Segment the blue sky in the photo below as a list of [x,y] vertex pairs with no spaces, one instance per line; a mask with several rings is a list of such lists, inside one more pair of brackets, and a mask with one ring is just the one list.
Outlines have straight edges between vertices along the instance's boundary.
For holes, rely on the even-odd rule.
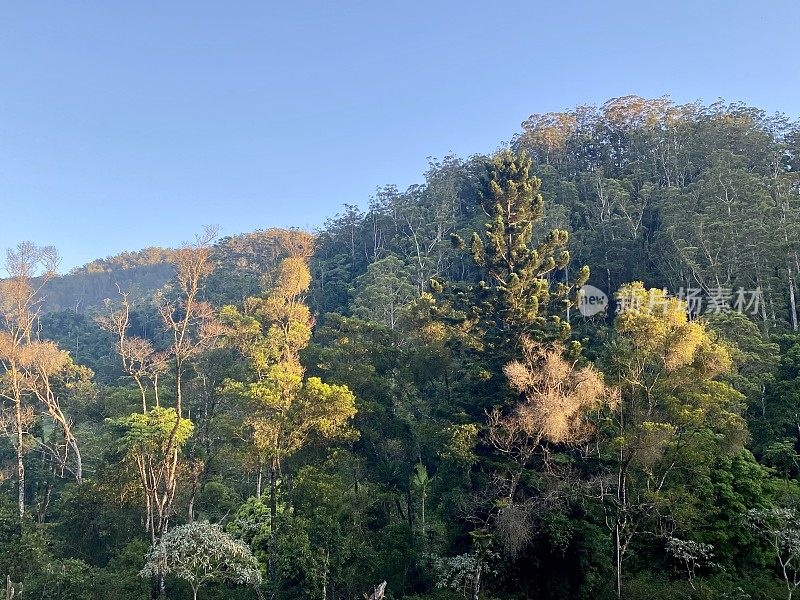
[[0,27],[0,247],[26,240],[56,245],[63,255],[62,270],[123,250],[181,243],[209,223],[219,224],[223,235],[272,226],[317,227],[347,202],[364,206],[377,186],[393,182],[402,188],[420,180],[429,156],[489,152],[511,137],[530,113],[564,109],[632,93],[652,97],[668,94],[678,101],[740,100],[796,118],[800,115],[800,3],[793,0],[744,1],[732,0],[611,1],[401,2],[265,2],[104,1],[92,2],[18,2],[4,5]]

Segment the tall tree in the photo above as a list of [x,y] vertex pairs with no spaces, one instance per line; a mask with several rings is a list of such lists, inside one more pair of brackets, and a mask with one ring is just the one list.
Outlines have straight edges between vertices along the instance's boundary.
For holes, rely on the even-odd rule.
[[[480,269],[482,278],[467,301],[472,303],[482,326],[489,335],[500,333],[504,336],[536,335],[546,327],[548,310],[552,311],[554,301],[561,301],[564,309],[569,301],[568,294],[584,284],[589,275],[588,267],[583,267],[572,286],[564,277],[555,277],[569,264],[570,256],[566,248],[569,236],[565,230],[552,230],[539,244],[533,241],[534,225],[542,219],[544,202],[539,190],[541,181],[531,174],[531,159],[524,153],[516,154],[504,150],[487,162],[479,190],[479,201],[487,221],[482,232],[473,233],[470,248],[473,259]],[[557,315],[551,315],[559,333],[564,334],[570,329]],[[453,241],[462,248],[465,244],[461,238],[454,236]]]
[[659,537],[666,535],[664,527],[691,527],[671,504],[676,496],[686,503],[696,493],[703,474],[720,456],[734,456],[740,452],[747,437],[746,424],[741,416],[745,397],[719,378],[731,369],[730,355],[724,346],[716,342],[704,323],[688,320],[686,305],[676,298],[667,298],[663,290],[647,289],[640,282],[624,285],[616,295],[620,310],[615,321],[614,336],[608,347],[607,371],[621,391],[622,400],[612,419],[611,442],[606,448],[610,472],[598,482],[613,543],[618,596],[623,597],[624,560],[634,539],[646,532]]
[[12,415],[11,421],[15,444],[18,482],[18,507],[20,519],[25,515],[25,473],[24,456],[26,448],[25,437],[34,420],[33,409],[24,405],[26,397],[27,368],[30,364],[30,347],[36,337],[37,332],[35,328],[39,316],[42,299],[40,293],[46,282],[55,277],[59,256],[53,247],[38,247],[31,243],[23,242],[14,249],[8,249],[5,267],[9,277],[0,281],[0,310],[4,325],[0,333],[0,364],[3,368],[2,397],[10,403]]
[[357,279],[354,297],[354,313],[366,319],[382,323],[393,330],[397,327],[403,309],[414,299],[416,291],[411,279],[409,269],[401,259],[392,254],[369,265],[366,273]]
[[496,407],[489,415],[489,434],[491,442],[497,449],[510,456],[517,464],[517,469],[511,473],[505,495],[509,502],[513,502],[522,473],[542,443],[573,445],[586,440],[593,427],[587,418],[588,413],[606,409],[614,409],[617,405],[616,391],[606,387],[601,375],[590,365],[580,367],[565,358],[563,345],[557,343],[549,347],[529,339],[522,339],[522,359],[509,362],[504,369],[510,385],[521,397],[510,413],[505,415]]
[[285,460],[306,445],[313,436],[328,440],[353,439],[356,434],[349,424],[356,411],[354,395],[346,386],[325,384],[317,377],[306,378],[300,360],[300,352],[308,343],[311,333],[311,316],[303,299],[311,281],[307,261],[314,241],[309,234],[289,231],[285,241],[288,256],[280,262],[273,279],[273,285],[265,297],[252,297],[245,300],[243,312],[232,306],[225,307],[222,312],[224,322],[229,326],[229,342],[239,349],[249,361],[252,370],[249,382],[231,382],[229,389],[249,403],[246,421],[256,453],[269,469],[270,487],[270,574],[275,571],[278,480]]
[[[154,353],[148,341],[128,335],[129,307],[126,294],[122,294],[121,308],[111,308],[109,316],[102,322],[118,336],[117,348],[126,371],[136,382],[141,394],[143,412],[116,421],[125,433],[123,439],[128,457],[136,464],[142,487],[146,508],[145,526],[154,542],[168,529],[177,490],[181,450],[192,431],[192,423],[186,416],[184,390],[191,363],[215,344],[221,332],[211,306],[202,300],[203,282],[213,268],[211,260],[211,243],[217,232],[209,227],[194,243],[185,245],[174,254],[176,272],[173,286],[160,298],[159,311],[169,347],[161,354]],[[162,407],[158,375],[165,371],[166,364],[174,377],[171,397],[173,406]],[[146,389],[143,382],[145,377],[151,380],[156,406],[148,410]]]

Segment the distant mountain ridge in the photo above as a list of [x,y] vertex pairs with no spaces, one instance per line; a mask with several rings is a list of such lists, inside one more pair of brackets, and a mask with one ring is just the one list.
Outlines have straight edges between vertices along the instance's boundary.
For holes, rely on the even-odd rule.
[[44,298],[43,309],[48,312],[70,310],[82,313],[101,307],[105,299],[114,297],[118,294],[117,284],[123,290],[131,292],[134,297],[147,297],[166,284],[175,272],[170,261],[174,250],[155,247],[149,247],[139,251],[123,253],[103,259],[95,260],[49,281],[43,291]]
[[[94,260],[52,280],[45,285],[43,308],[46,312],[70,311],[83,314],[92,312],[102,308],[106,299],[118,297],[119,290],[130,293],[132,300],[148,300],[159,290],[169,283],[174,273],[173,259],[176,249],[151,246],[138,251],[128,251],[102,259]],[[215,304],[234,303],[260,292],[262,279],[281,256],[280,240],[287,230],[271,228],[221,238],[215,245],[214,258],[217,267],[206,284],[206,294]]]

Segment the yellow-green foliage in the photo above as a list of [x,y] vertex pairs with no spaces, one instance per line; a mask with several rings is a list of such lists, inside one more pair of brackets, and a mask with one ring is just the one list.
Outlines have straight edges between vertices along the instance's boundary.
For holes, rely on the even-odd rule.
[[171,408],[156,407],[145,413],[133,413],[127,417],[120,418],[113,422],[122,432],[121,444],[130,456],[134,456],[157,451],[165,451],[170,442],[174,447],[182,448],[193,432],[193,425],[190,419],[183,418],[178,422],[175,409]]
[[271,277],[272,285],[265,297],[252,297],[245,300],[243,313],[229,305],[222,310],[222,318],[228,329],[228,342],[248,358],[253,371],[251,382],[228,383],[228,390],[248,401],[249,415],[244,419],[252,435],[252,442],[261,457],[279,462],[304,446],[312,435],[328,440],[354,439],[357,435],[349,423],[356,412],[355,397],[346,386],[326,384],[316,377],[306,378],[298,354],[310,342],[312,318],[303,296],[308,289],[310,274],[305,256],[291,254],[278,265]]
[[706,378],[712,378],[731,369],[731,361],[728,351],[723,345],[714,342],[705,324],[699,321],[689,321],[685,304],[677,298],[668,297],[664,291],[659,289],[645,289],[641,281],[622,285],[616,296],[621,309],[615,323],[616,331],[631,343],[640,360],[660,366],[664,371],[672,373],[687,368]]

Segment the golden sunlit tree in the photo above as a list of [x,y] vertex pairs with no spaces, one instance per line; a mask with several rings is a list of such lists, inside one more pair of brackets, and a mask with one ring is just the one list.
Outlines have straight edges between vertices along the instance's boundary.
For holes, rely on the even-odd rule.
[[355,439],[356,433],[349,423],[356,412],[354,395],[346,386],[326,384],[317,377],[306,377],[300,361],[300,352],[308,343],[311,335],[312,319],[304,298],[310,283],[308,262],[313,246],[313,238],[305,232],[291,231],[286,233],[283,243],[287,255],[272,274],[269,289],[265,296],[247,298],[241,311],[231,305],[222,309],[223,321],[229,328],[229,342],[246,356],[251,366],[251,380],[247,382],[231,382],[229,388],[246,402],[247,412],[246,422],[254,451],[260,463],[267,467],[269,473],[270,537],[270,570],[274,573],[278,483],[284,461],[315,438],[329,441]]
[[513,554],[525,544],[531,533],[526,509],[516,499],[522,476],[539,451],[546,460],[547,448],[575,446],[587,440],[596,430],[590,417],[603,410],[615,408],[618,402],[618,392],[606,385],[602,375],[591,365],[579,366],[576,361],[566,358],[564,345],[558,341],[547,345],[524,336],[520,343],[521,358],[505,364],[504,372],[511,387],[518,395],[518,399],[508,412],[496,407],[488,413],[489,440],[493,447],[510,460],[508,475],[499,481],[499,511],[495,519],[495,528],[507,549]]
[[[686,502],[695,494],[693,473],[697,477],[713,466],[714,456],[738,454],[747,437],[746,423],[741,415],[745,397],[719,378],[732,368],[728,350],[714,339],[705,322],[689,320],[685,302],[668,296],[664,290],[645,288],[641,282],[623,285],[616,296],[619,308],[609,352],[607,373],[612,376],[622,395],[621,404],[611,413],[613,425],[609,431],[608,459],[611,463],[610,474],[599,482],[613,543],[618,595],[623,596],[623,561],[635,536],[644,534],[651,525],[651,535],[665,535],[657,528],[668,522],[679,523],[679,515],[671,514],[675,497],[683,497]],[[703,457],[703,464],[696,464],[697,457]]]
[[[15,443],[18,484],[18,508],[21,519],[25,513],[25,469],[24,458],[29,441],[37,446],[54,465],[62,476],[68,470],[80,484],[83,478],[82,459],[72,421],[63,410],[62,402],[69,380],[91,377],[91,371],[76,367],[68,354],[52,342],[39,340],[39,320],[44,286],[55,277],[59,258],[53,247],[39,247],[27,241],[7,251],[6,268],[9,277],[0,280],[0,380],[0,397],[5,401],[0,418],[6,429],[10,429]],[[36,408],[42,408],[59,427],[63,434],[63,442],[47,440],[28,435],[36,419]]]

